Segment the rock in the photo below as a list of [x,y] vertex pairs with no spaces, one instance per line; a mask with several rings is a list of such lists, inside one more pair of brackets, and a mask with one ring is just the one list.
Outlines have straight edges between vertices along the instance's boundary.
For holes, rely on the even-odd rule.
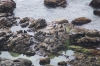
[[1,66],[32,66],[32,62],[29,60],[21,58],[15,59],[17,60],[13,60],[2,58],[1,57],[0,62]]
[[13,60],[14,63],[19,63],[19,61],[22,65],[27,66],[31,66],[32,64],[33,63],[29,60],[21,58],[17,58],[19,59]]
[[67,66],[67,62],[63,61],[59,62],[58,63],[59,66],[61,65],[62,66]]
[[18,32],[17,30],[17,34],[23,33],[23,30],[19,30]]
[[27,17],[25,17],[21,19],[19,23],[22,24],[20,23],[25,23],[29,21],[29,18]]
[[89,5],[95,8],[100,8],[100,0],[92,0]]
[[86,54],[91,55],[93,55],[93,53],[88,49],[84,47],[72,45],[68,47],[74,51]]
[[16,21],[12,18],[10,19],[5,17],[1,17],[0,20],[0,28],[9,27],[13,26],[13,25],[17,23],[13,21]]
[[0,13],[0,17],[7,17],[7,14],[5,13]]
[[30,56],[34,56],[36,54],[34,50],[32,49],[28,49],[30,50],[25,51],[25,54]]
[[29,22],[25,22],[27,23],[22,23],[19,25],[23,28],[27,27],[29,24]]
[[26,33],[22,34],[24,33],[20,33],[20,34],[16,36],[16,35],[9,38],[9,43],[7,45],[8,50],[13,51],[19,53],[29,55],[33,55],[31,56],[35,55],[35,54],[34,50],[29,47],[32,45],[32,44],[30,40],[31,37],[29,37],[31,36]]
[[44,4],[47,6],[52,7],[56,7],[61,6],[62,7],[66,7],[67,2],[65,1],[67,0],[44,0]]
[[0,13],[11,13],[11,15],[16,7],[16,3],[12,0],[2,0],[0,6]]
[[37,23],[35,27],[37,29],[39,29],[47,26],[47,24],[45,20],[46,19],[41,19],[41,18],[37,20]]
[[41,65],[50,64],[50,58],[46,57],[47,58],[41,58],[39,62],[40,64]]
[[68,20],[64,19],[58,19],[54,21],[52,21],[58,24],[68,23]]
[[94,30],[87,30],[85,29],[81,31],[78,31],[79,29],[76,31],[78,32],[71,32],[70,37],[71,42],[72,40],[71,44],[72,44],[80,46],[90,47],[94,47],[98,46],[100,42],[100,37],[99,39],[100,35],[100,31]]
[[36,19],[35,21],[34,19],[29,26],[29,28],[35,27],[35,26],[37,23]]
[[94,15],[96,15],[100,16],[100,10],[95,10],[93,11]]
[[94,65],[99,66],[100,64],[100,60],[99,62],[100,57],[99,59],[94,56],[91,56],[85,55],[81,53],[77,53],[75,56],[76,58],[69,61],[68,62],[69,65],[74,66],[93,66]]
[[38,29],[43,28],[47,26],[47,24],[45,20],[45,19],[38,18],[40,19],[37,20],[32,22],[29,26],[29,28],[33,28]]
[[72,24],[77,25],[82,25],[88,23],[92,22],[90,21],[92,20],[85,17],[78,17],[80,18],[76,18],[76,19],[72,21]]

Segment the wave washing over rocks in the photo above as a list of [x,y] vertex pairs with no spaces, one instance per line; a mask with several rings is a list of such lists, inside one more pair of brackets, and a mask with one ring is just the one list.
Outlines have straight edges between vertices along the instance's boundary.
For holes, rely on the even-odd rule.
[[[100,39],[100,32],[98,27],[99,23],[100,13],[100,1],[98,0],[83,0],[85,1],[77,0],[76,1],[70,0],[72,1],[66,0],[39,0],[33,1],[25,0],[27,1],[21,0],[14,1],[12,0],[0,0],[0,51],[1,49],[0,56],[0,65],[3,66],[38,66],[42,65],[49,66],[99,66],[100,64]],[[5,55],[3,53],[7,54],[9,56],[9,53],[12,54],[10,55],[15,56],[18,58],[11,59],[8,57],[5,57]],[[25,55],[31,56],[30,59],[26,57],[22,56],[18,57],[20,55],[19,54],[23,55],[27,56]],[[5,51],[6,51],[10,52],[8,53],[3,52]],[[94,28],[95,24],[97,24],[96,27],[95,26]],[[90,29],[94,29],[95,30],[90,30]],[[50,21],[50,23],[47,22]],[[65,50],[69,49],[68,50],[68,51]],[[69,52],[69,53],[66,52],[70,51]],[[58,18],[60,19],[55,19]],[[34,58],[37,57],[39,58]],[[72,51],[72,55],[71,53]]]

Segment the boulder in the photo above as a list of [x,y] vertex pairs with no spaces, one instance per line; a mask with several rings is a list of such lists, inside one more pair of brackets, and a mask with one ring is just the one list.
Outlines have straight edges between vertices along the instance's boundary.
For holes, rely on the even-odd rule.
[[67,62],[63,61],[57,63],[59,64],[57,65],[62,66],[67,66]]
[[20,23],[25,23],[29,21],[29,18],[27,17],[25,17],[21,19],[19,23],[22,24]]
[[95,10],[93,11],[94,15],[100,16],[100,10]]
[[96,58],[95,56],[90,55],[86,55],[82,53],[78,53],[76,54],[74,59],[68,61],[68,64],[72,66],[95,66],[93,65],[99,66],[100,64],[100,59],[99,61],[100,58]]
[[[84,29],[83,31],[80,27],[80,30],[78,29],[75,30],[75,29],[74,30],[72,29],[70,33],[70,39],[72,41],[71,44],[73,44],[73,45],[78,45],[78,46],[85,46],[85,47],[95,47],[99,45],[100,42],[100,31],[97,31],[97,30],[87,30],[87,29]],[[82,30],[80,31],[80,30]],[[75,31],[77,31],[75,32]],[[73,31],[72,31],[73,30]]]
[[6,59],[4,58],[0,58],[0,65],[3,66],[32,66],[32,62],[31,61],[27,59],[19,58],[15,60]]
[[11,13],[11,15],[16,7],[16,3],[12,0],[2,0],[0,6],[0,13]]
[[15,35],[13,38],[13,36],[9,38],[9,43],[7,45],[8,50],[13,51],[19,53],[29,55],[33,55],[31,56],[35,55],[35,54],[34,50],[29,47],[33,44],[32,43],[30,40],[31,37],[29,37],[31,36],[26,33],[22,34],[24,33],[19,33],[19,37],[18,35]]
[[61,6],[62,7],[66,7],[67,2],[65,1],[67,0],[44,0],[44,4],[47,6],[52,7],[56,7]]
[[72,22],[72,24],[77,25],[82,25],[88,23],[92,22],[90,21],[92,20],[85,17],[81,17],[74,19]]
[[24,28],[28,26],[29,24],[29,22],[24,23],[20,24],[21,27]]
[[50,64],[50,58],[48,57],[44,58],[41,58],[39,62],[41,66],[42,65]]
[[13,18],[10,19],[5,17],[1,17],[0,20],[0,28],[9,27],[10,27],[17,23]]
[[100,0],[92,0],[89,5],[95,8],[100,8]]
[[47,26],[46,20],[44,19],[39,18],[38,20],[32,22],[29,26],[29,28],[33,28],[38,29],[43,28]]
[[33,63],[29,60],[21,58],[17,58],[19,59],[13,60],[13,63],[17,63],[21,62],[22,65],[27,66],[31,66],[32,64]]

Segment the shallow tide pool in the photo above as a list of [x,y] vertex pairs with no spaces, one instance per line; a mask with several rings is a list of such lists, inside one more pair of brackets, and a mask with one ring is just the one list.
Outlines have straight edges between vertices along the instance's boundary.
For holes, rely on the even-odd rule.
[[[44,57],[42,56],[37,55],[31,56],[27,56],[22,54],[14,53],[15,52],[2,51],[0,57],[14,60],[15,59],[19,58],[23,58],[31,60],[34,66],[41,66],[39,63],[39,59]],[[74,55],[73,57],[74,53],[74,51],[70,50],[67,50],[65,53],[64,51],[62,52],[63,56],[55,56],[52,58],[51,58],[50,62],[51,60],[50,64],[56,66],[57,66],[57,63],[61,61],[68,61],[70,59],[74,59]],[[66,55],[70,57],[68,58],[67,58],[63,55]]]

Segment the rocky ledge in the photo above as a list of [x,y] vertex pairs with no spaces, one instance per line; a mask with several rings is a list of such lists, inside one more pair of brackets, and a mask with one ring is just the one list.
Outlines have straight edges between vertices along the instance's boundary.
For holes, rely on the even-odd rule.
[[19,58],[15,60],[13,60],[2,58],[0,56],[0,66],[33,66],[31,61],[26,59]]

